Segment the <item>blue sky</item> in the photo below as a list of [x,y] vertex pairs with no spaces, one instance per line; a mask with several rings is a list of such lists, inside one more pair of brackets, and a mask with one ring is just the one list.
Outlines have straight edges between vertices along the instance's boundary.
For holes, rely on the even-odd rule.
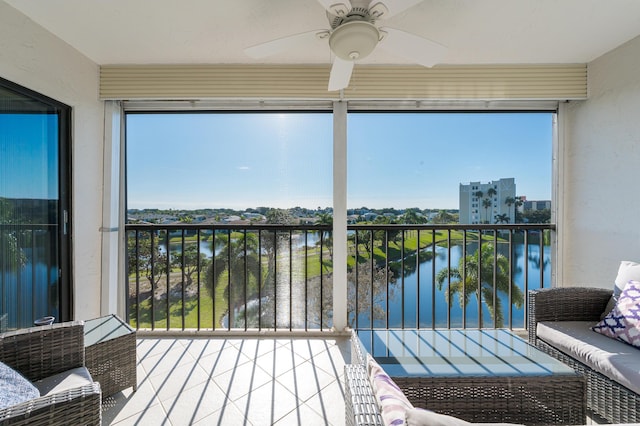
[[[332,113],[246,113],[186,114],[131,114],[127,116],[128,208],[164,208],[185,209],[226,207],[236,209],[263,206],[286,208],[298,206],[311,208],[332,206]],[[458,208],[458,184],[474,181],[486,182],[514,176],[518,195],[533,199],[551,199],[552,113],[350,113],[348,117],[348,207],[443,208]]]

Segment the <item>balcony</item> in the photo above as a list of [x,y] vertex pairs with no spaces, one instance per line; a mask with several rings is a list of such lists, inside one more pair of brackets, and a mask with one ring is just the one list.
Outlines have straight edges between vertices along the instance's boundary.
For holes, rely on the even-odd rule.
[[[322,78],[305,78],[305,75],[294,74],[294,81],[287,81],[287,86],[267,82],[264,69],[238,68],[241,72],[227,72],[223,74],[233,77],[247,75],[230,95],[227,80],[221,80],[208,91],[202,90],[189,93],[170,91],[175,89],[176,84],[158,84],[150,87],[149,82],[156,81],[147,74],[142,74],[130,84],[124,84],[132,90],[124,95],[111,95],[101,85],[100,72],[109,70],[108,64],[131,64],[130,58],[136,58],[136,64],[140,63],[140,53],[167,54],[161,59],[150,60],[145,63],[174,64],[180,62],[162,49],[148,49],[150,45],[165,45],[158,42],[157,33],[141,31],[140,23],[144,21],[152,25],[156,22],[166,22],[166,19],[136,19],[134,14],[122,14],[114,7],[111,15],[100,13],[88,8],[84,12],[77,10],[74,3],[51,5],[50,13],[42,13],[42,5],[7,0],[0,2],[0,31],[5,48],[0,66],[2,77],[72,106],[74,119],[68,131],[73,137],[73,160],[64,171],[73,177],[72,186],[73,203],[70,211],[71,217],[70,229],[73,234],[73,244],[69,258],[74,279],[71,296],[72,317],[78,319],[93,318],[102,314],[127,311],[129,321],[139,327],[140,333],[138,359],[140,363],[149,357],[149,346],[171,345],[169,338],[142,336],[142,330],[153,329],[154,333],[193,335],[182,331],[195,330],[203,334],[209,330],[222,335],[211,339],[224,339],[237,329],[241,332],[243,341],[250,341],[255,331],[273,329],[288,336],[290,328],[294,330],[307,326],[309,336],[314,333],[322,334],[331,323],[329,318],[323,316],[322,321],[304,319],[302,323],[286,320],[277,323],[272,319],[257,323],[245,321],[242,313],[233,317],[239,321],[225,324],[218,322],[229,308],[224,306],[224,295],[216,300],[222,301],[218,309],[206,312],[200,296],[200,306],[188,312],[186,304],[190,299],[189,287],[179,284],[166,293],[167,297],[163,300],[162,277],[157,281],[155,299],[148,300],[144,292],[145,277],[140,275],[141,291],[135,293],[134,303],[128,303],[126,309],[121,309],[124,298],[117,293],[118,280],[118,243],[124,240],[121,231],[117,231],[120,217],[111,218],[108,212],[124,211],[118,200],[122,200],[122,195],[119,191],[124,172],[117,167],[121,146],[117,143],[112,145],[113,135],[120,133],[116,104],[123,99],[144,100],[168,99],[191,105],[204,101],[200,108],[209,108],[219,106],[214,102],[220,99],[220,104],[237,107],[236,100],[241,101],[244,95],[257,101],[248,108],[258,109],[270,104],[278,106],[281,99],[291,99],[292,88],[307,88],[319,87],[317,91],[306,90],[301,97],[293,99],[297,104],[312,107],[320,100],[330,99],[345,105],[351,101],[356,108],[360,95],[367,99],[367,94],[357,90],[352,92],[327,94],[326,85]],[[543,21],[540,13],[523,13],[520,9],[508,7],[500,9],[502,13],[512,11],[519,16],[528,16],[533,19],[531,28],[544,28],[547,34],[560,34],[560,37],[540,37],[528,32],[504,30],[504,34],[527,34],[540,45],[527,49],[528,43],[512,43],[512,37],[501,37],[515,47],[511,50],[518,58],[506,56],[509,52],[499,46],[500,41],[495,36],[495,21],[472,13],[465,16],[471,23],[486,23],[491,40],[481,44],[488,53],[494,52],[503,63],[523,63],[522,54],[528,52],[538,55],[553,54],[554,58],[536,57],[531,63],[535,69],[538,64],[550,63],[558,61],[584,65],[584,80],[577,88],[577,96],[562,91],[539,92],[553,84],[540,79],[525,80],[523,84],[535,89],[521,92],[511,85],[503,84],[519,78],[517,74],[508,75],[509,79],[486,86],[484,72],[467,83],[446,82],[451,91],[447,93],[439,82],[428,85],[421,85],[414,83],[416,90],[407,93],[396,90],[370,99],[381,99],[402,100],[412,108],[472,108],[492,110],[508,109],[520,106],[533,107],[529,102],[541,99],[558,99],[558,152],[554,154],[554,162],[557,166],[557,178],[554,182],[554,204],[557,208],[558,230],[553,260],[554,281],[540,280],[542,285],[575,286],[583,283],[590,286],[609,286],[615,275],[615,270],[621,259],[636,259],[638,236],[637,218],[631,212],[637,209],[638,198],[628,196],[635,193],[637,184],[636,164],[640,158],[640,152],[637,147],[638,121],[633,113],[637,108],[640,98],[637,88],[640,81],[637,69],[640,50],[640,41],[637,37],[637,31],[631,31],[610,13],[593,14],[591,9],[578,7],[577,2],[568,4],[559,11],[557,7],[545,16],[556,17],[557,13],[584,23],[581,34],[576,32],[575,26],[566,26],[566,19],[556,19],[555,33]],[[406,310],[398,309],[394,298],[392,303],[382,304],[382,311],[368,312],[361,302],[374,294],[362,288],[363,298],[358,300],[357,307],[352,307],[349,321],[356,321],[363,326],[371,322],[380,327],[388,320],[391,324],[416,323],[429,327],[447,322],[449,309],[430,309],[430,302],[420,303],[420,309],[410,313]],[[200,43],[202,32],[194,31],[185,32],[198,38],[198,42],[177,43],[178,52],[182,55],[195,45],[202,45],[206,54],[198,59],[190,59],[194,63],[209,63],[212,59],[211,51],[218,52],[220,46],[215,45],[215,40],[225,41],[225,45],[234,40],[239,44],[235,50],[238,55],[242,55],[242,48],[258,42],[255,38],[242,44],[243,37],[230,36],[226,25],[211,25],[212,17],[227,22],[232,13],[203,13],[198,9],[189,9],[182,7],[180,13],[188,11],[201,17],[205,29],[217,28],[224,33],[221,37],[212,36],[209,43]],[[152,395],[144,396],[143,387],[151,381],[141,374],[141,389],[125,403],[123,401],[111,408],[122,415],[117,417],[123,424],[132,423],[139,419],[154,420],[155,409],[161,402]],[[452,16],[437,16],[432,9],[426,7],[421,9],[428,15],[441,22],[452,31],[451,39],[476,42],[479,31],[474,25],[446,25]],[[479,316],[473,308],[456,310],[452,306],[450,325],[465,324],[461,312],[465,312],[466,326],[472,326]],[[119,19],[104,19],[118,14],[131,17],[132,25],[123,25],[122,38],[104,36],[111,33],[112,23]],[[356,268],[359,282],[368,270],[366,261],[378,258],[365,256],[364,245],[359,246],[355,256],[351,250],[349,258],[360,258],[362,267]],[[412,79],[403,78],[402,70],[388,73],[389,79],[372,87],[386,90],[390,84],[411,83]],[[584,40],[580,35],[591,34],[598,43],[581,43],[594,50],[577,51],[571,37],[563,37],[577,34],[576,40]],[[633,20],[636,16],[629,3],[621,4],[618,17],[626,17],[626,25],[637,28]],[[111,59],[100,59],[105,40],[111,40],[118,56]],[[62,30],[68,30],[72,24],[81,26],[85,29],[91,28],[90,32],[80,30],[73,33],[82,43],[67,39]],[[190,74],[175,74],[174,83],[185,83],[185,77],[203,75],[201,69],[193,69]],[[593,26],[593,20],[586,18],[579,13],[590,13],[594,16],[598,15],[611,23]],[[505,320],[516,330],[519,324],[517,310],[509,320],[509,314],[505,312]],[[263,92],[247,91],[266,81],[270,92],[266,97]],[[262,24],[252,26],[245,23],[233,26],[253,38],[246,28],[262,28]],[[225,63],[217,69],[215,63],[205,75],[218,76],[221,70],[228,69]],[[167,32],[165,26],[156,26],[164,37],[175,39],[175,32]],[[172,13],[166,9],[153,7],[145,9],[145,13]],[[478,64],[477,58],[460,56],[460,63]],[[168,403],[164,413],[176,413],[180,405]],[[165,65],[157,68],[151,76],[166,74],[169,67]],[[95,36],[97,48],[85,50],[86,42]],[[392,277],[390,291],[398,288],[399,274]],[[529,287],[534,285],[533,280],[539,273],[528,270]],[[341,283],[331,282],[331,287],[325,287],[326,281],[322,283],[324,291],[328,292]],[[406,291],[403,298],[406,308],[413,303]],[[475,12],[493,14],[495,10],[479,7]],[[473,36],[465,37],[455,33],[467,28]],[[297,19],[292,20],[283,14],[273,14],[291,22],[303,22]],[[318,48],[317,55],[323,55],[322,63],[327,59],[326,51]],[[505,15],[501,22],[520,22]],[[164,282],[165,289],[172,284],[173,276],[170,272],[170,279]],[[153,41],[145,43],[138,40],[141,34]],[[327,22],[323,13],[316,14],[325,26]],[[187,25],[194,26],[194,19],[181,19]],[[191,312],[196,312],[200,322],[192,321]],[[204,80],[201,89],[208,89],[210,80]],[[477,55],[477,49],[468,48],[463,50]],[[384,109],[394,108],[384,104],[373,107]],[[285,57],[288,63],[297,62],[294,57]],[[152,371],[153,366],[144,372],[152,375],[159,367]],[[144,413],[140,416],[123,416],[129,413]],[[192,419],[193,413],[187,413],[182,419]],[[487,326],[488,317],[483,315],[483,325]],[[175,340],[184,346],[189,340]],[[404,256],[405,263],[412,263],[411,258]],[[63,19],[56,19],[55,13],[60,13]],[[444,244],[435,250],[447,250]],[[435,292],[426,293],[421,289],[421,297]],[[619,30],[618,37],[613,33],[614,28]],[[112,417],[105,416],[105,425]],[[449,93],[455,94],[457,98],[451,99]],[[411,251],[411,247],[403,245],[404,249]],[[433,278],[433,273],[426,273],[427,277]],[[182,358],[179,352],[174,361]],[[417,23],[422,23],[422,19],[413,19]],[[317,72],[312,65],[309,72]],[[186,88],[193,88],[192,84],[182,86]],[[421,272],[421,283],[426,275]],[[157,423],[164,421],[166,417],[161,417]],[[365,71],[366,64],[358,67]],[[101,25],[88,25],[89,21]],[[492,59],[482,63],[495,63]],[[280,309],[280,313],[287,313],[286,309]],[[145,52],[135,51],[136,46]],[[285,67],[285,71],[291,71],[291,67]],[[251,16],[262,17],[254,12]],[[385,291],[383,300],[388,300]],[[349,313],[340,313],[346,318]],[[303,419],[305,410],[300,410]],[[46,16],[52,21],[47,24]],[[358,316],[352,312],[362,312]],[[146,389],[157,390],[151,386]],[[413,12],[409,16],[417,17]],[[636,39],[628,41],[634,35]],[[280,272],[289,270],[280,268]],[[272,73],[279,76],[283,73]],[[394,297],[398,294],[392,291]]]

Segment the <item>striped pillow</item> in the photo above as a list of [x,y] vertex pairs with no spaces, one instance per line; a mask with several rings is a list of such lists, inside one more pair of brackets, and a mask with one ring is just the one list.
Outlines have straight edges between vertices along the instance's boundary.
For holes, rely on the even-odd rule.
[[405,419],[406,411],[414,408],[402,391],[393,381],[373,358],[368,355],[368,365],[369,377],[374,394],[376,398],[382,419],[384,424],[398,426],[405,424]]

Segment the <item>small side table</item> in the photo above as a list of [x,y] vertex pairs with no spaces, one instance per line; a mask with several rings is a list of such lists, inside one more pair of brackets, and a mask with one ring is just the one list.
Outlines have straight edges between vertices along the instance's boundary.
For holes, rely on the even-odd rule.
[[133,387],[133,391],[137,391],[136,358],[136,331],[114,314],[102,317],[85,321],[84,328],[85,364],[94,380],[100,383],[102,391],[103,398],[114,394],[129,387]]

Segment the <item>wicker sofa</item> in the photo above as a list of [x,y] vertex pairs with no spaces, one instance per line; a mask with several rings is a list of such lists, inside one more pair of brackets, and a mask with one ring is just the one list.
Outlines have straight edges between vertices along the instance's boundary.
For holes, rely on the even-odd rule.
[[528,295],[528,330],[530,343],[585,375],[587,379],[587,408],[612,423],[633,423],[640,422],[640,397],[638,393],[640,386],[640,349],[594,332],[590,328],[599,321],[612,295],[612,290],[580,287],[567,288],[554,288],[530,291]]
[[101,392],[99,383],[92,381],[89,372],[84,366],[85,355],[84,344],[84,322],[78,321],[24,329],[0,334],[0,361],[19,373],[35,385],[41,396],[36,398],[0,409],[0,425],[101,425]]

